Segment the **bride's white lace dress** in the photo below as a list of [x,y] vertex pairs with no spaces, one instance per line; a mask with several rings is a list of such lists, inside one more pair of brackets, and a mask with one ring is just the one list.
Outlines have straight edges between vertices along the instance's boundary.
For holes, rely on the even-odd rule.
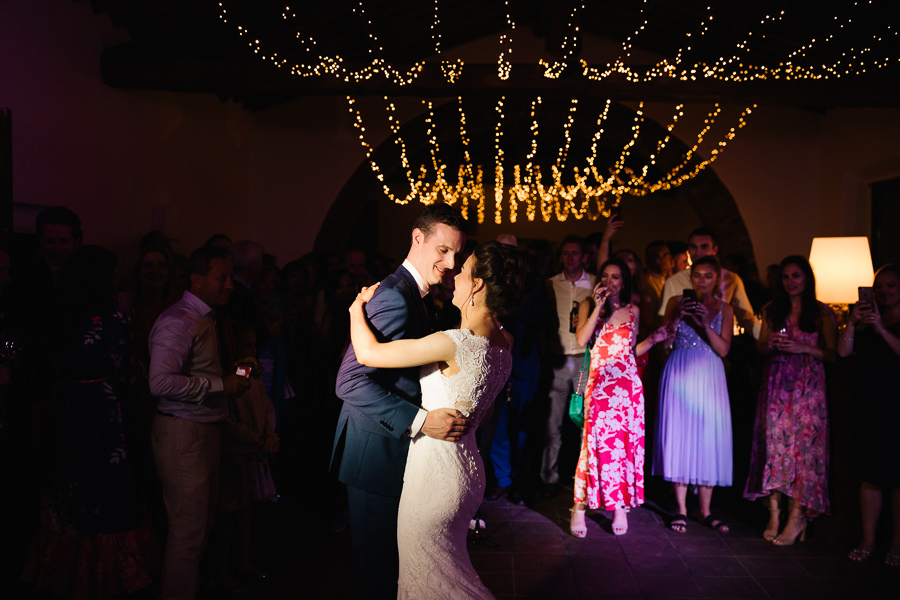
[[398,539],[399,553],[399,599],[490,599],[495,598],[481,582],[470,561],[466,540],[469,523],[482,502],[485,483],[483,464],[477,448],[475,432],[511,373],[512,357],[508,350],[489,345],[488,340],[467,330],[444,331],[457,344],[456,357],[460,372],[445,377],[434,364],[423,367],[421,376],[422,406],[428,410],[451,407],[459,410],[471,419],[472,425],[461,440],[452,443],[419,435],[410,445],[399,509]]

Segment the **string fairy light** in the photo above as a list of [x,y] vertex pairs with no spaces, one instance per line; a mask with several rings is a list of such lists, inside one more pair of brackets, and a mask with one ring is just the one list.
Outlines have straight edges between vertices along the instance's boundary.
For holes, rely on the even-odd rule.
[[[583,170],[573,166],[574,184],[564,182],[568,139],[559,148],[556,163],[551,166],[550,183],[544,183],[540,166],[534,162],[537,156],[540,127],[536,111],[543,101],[538,97],[531,103],[532,137],[525,165],[512,164],[513,184],[504,189],[505,153],[502,145],[505,98],[500,99],[494,109],[497,115],[494,137],[495,147],[494,223],[501,223],[504,191],[508,197],[509,222],[517,222],[520,207],[524,207],[525,218],[530,221],[567,220],[570,216],[576,219],[608,217],[611,209],[619,204],[624,196],[639,197],[673,189],[687,182],[715,161],[739,129],[743,128],[755,105],[742,112],[737,125],[731,128],[704,160],[696,159],[701,145],[723,111],[720,105],[715,105],[707,115],[694,143],[674,166],[654,180],[647,179],[650,169],[668,142],[679,118],[683,116],[683,105],[677,106],[663,137],[656,142],[651,162],[638,169],[628,166],[632,151],[640,137],[644,119],[642,103],[635,112],[631,135],[621,148],[617,159],[604,175],[596,165],[597,151],[612,102],[608,99],[596,121],[597,128],[592,138],[591,153]],[[426,122],[432,160],[432,174],[422,167],[416,172],[409,168],[405,154],[401,153],[401,161],[410,184],[410,193],[402,198],[394,196],[385,185],[385,193],[395,202],[402,204],[415,200],[428,204],[441,200],[450,204],[459,201],[466,217],[470,208],[475,207],[477,222],[483,223],[485,194],[481,166],[473,164],[467,150],[463,164],[457,168],[457,181],[454,186],[447,179],[448,165],[440,160],[439,142],[433,132],[435,120],[433,106],[429,102]],[[459,105],[461,138],[467,144],[462,98],[458,98]],[[392,121],[392,132],[399,132],[397,121]],[[361,116],[357,111],[356,122],[362,127]],[[404,149],[401,136],[394,139]],[[574,102],[570,105],[569,118],[574,112]],[[369,159],[371,146],[365,145]],[[380,169],[372,168],[380,176]]]
[[[645,116],[643,101],[634,112],[631,136],[623,142],[616,159],[604,170],[599,163],[598,152],[613,101],[608,99],[595,121],[587,155],[571,168],[572,132],[576,122],[578,98],[570,98],[556,159],[545,176],[538,161],[540,95],[530,105],[531,142],[523,164],[507,165],[504,137],[506,96],[497,100],[493,142],[494,223],[501,223],[505,204],[510,223],[516,223],[520,212],[525,219],[542,221],[607,217],[625,196],[641,197],[684,185],[720,157],[728,144],[745,125],[756,104],[747,107],[702,159],[700,153],[724,109],[717,103],[708,113],[694,141],[671,167],[660,173],[659,162],[686,107],[678,103],[660,139],[643,145],[652,149],[643,165],[637,165],[633,152],[640,139]],[[832,17],[829,28],[791,50],[777,63],[754,62],[754,50],[786,16],[786,10],[764,15],[754,27],[741,34],[731,50],[708,62],[691,59],[697,47],[719,22],[710,6],[697,24],[681,34],[684,41],[672,55],[644,68],[630,64],[635,41],[651,28],[650,0],[641,0],[638,25],[621,42],[621,54],[601,68],[575,59],[580,37],[579,17],[585,6],[584,0],[573,4],[567,18],[559,60],[538,60],[545,77],[556,80],[573,64],[581,76],[595,83],[616,75],[631,83],[644,83],[657,79],[688,81],[707,79],[736,83],[764,80],[830,79],[852,76],[898,64],[898,59],[876,53],[898,39],[898,29],[890,23],[879,23],[882,29],[872,32],[869,44],[840,51],[837,59],[827,64],[811,58],[814,48],[837,45],[843,33],[849,31],[854,18],[873,5],[875,0],[857,0],[848,5],[850,14]],[[479,223],[484,222],[486,207],[483,166],[472,161],[463,98],[457,95],[461,156],[458,164],[441,153],[433,101],[423,100],[430,167],[411,165],[395,105],[384,96],[388,125],[409,188],[401,193],[392,191],[374,157],[357,101],[348,95],[347,102],[365,156],[385,195],[394,203],[458,203],[465,216],[473,213]],[[262,41],[241,24],[233,25],[252,53],[299,77],[334,77],[346,83],[359,83],[380,77],[397,86],[410,85],[434,64],[418,61],[401,68],[386,61],[376,26],[362,0],[357,0],[351,10],[367,37],[369,61],[353,69],[343,57],[320,52],[316,37],[302,33],[303,22],[289,4],[284,7],[280,17],[298,25],[294,35],[306,62],[291,61],[265,49]],[[462,79],[465,61],[443,56],[439,0],[433,0],[431,36],[443,79],[452,86]],[[497,79],[509,80],[516,24],[510,15],[509,0],[503,0],[508,30],[499,35]],[[230,24],[225,0],[218,3],[221,22]],[[506,170],[512,174],[512,185],[505,186]]]
[[[583,76],[595,82],[617,74],[624,76],[626,81],[638,83],[660,78],[671,78],[688,81],[704,78],[732,82],[743,82],[766,79],[828,79],[864,73],[870,68],[881,69],[896,65],[900,59],[887,56],[864,60],[875,53],[877,46],[890,47],[889,42],[900,39],[900,31],[890,23],[878,23],[885,29],[871,33],[871,45],[860,48],[852,48],[830,64],[797,64],[815,45],[832,44],[839,38],[840,31],[848,31],[854,17],[833,16],[834,30],[820,38],[813,37],[776,64],[754,64],[750,62],[751,40],[766,38],[766,28],[784,20],[787,11],[766,15],[759,21],[759,29],[747,31],[730,56],[721,56],[712,63],[699,62],[685,63],[684,58],[693,48],[692,41],[705,37],[716,21],[711,6],[696,29],[683,34],[687,42],[676,51],[674,60],[664,59],[644,70],[627,64],[636,38],[647,30],[650,22],[646,16],[648,0],[643,0],[639,11],[644,20],[622,43],[622,54],[604,68],[590,66],[583,59],[578,61]],[[266,52],[260,39],[252,37],[244,25],[235,25],[238,35],[247,38],[250,51],[278,67],[287,67],[291,73],[302,77],[333,76],[345,82],[363,82],[379,75],[399,86],[408,85],[417,79],[427,66],[425,61],[416,61],[405,70],[392,65],[380,55],[384,50],[361,0],[350,10],[363,24],[371,45],[367,53],[373,56],[369,64],[354,70],[348,67],[344,58],[336,54],[332,56],[316,53],[316,38],[295,32],[301,48],[310,58],[309,62],[291,64],[275,52]],[[582,1],[573,5],[567,24],[569,31],[563,38],[563,59],[554,61],[538,60],[547,78],[558,78],[569,64],[573,63],[579,33],[578,16],[586,4]],[[500,50],[498,58],[498,72],[500,79],[508,79],[511,66],[508,57],[512,54],[511,34],[500,34]],[[431,27],[436,55],[442,54],[439,9],[439,0],[434,0],[433,21]],[[862,11],[874,4],[875,0],[857,0],[849,5],[852,10]],[[281,13],[284,20],[299,20],[296,13],[288,4]],[[218,4],[221,21],[229,23],[226,1],[221,0]],[[509,0],[504,0],[507,22],[514,31],[515,25],[509,13]]]
[[[512,35],[504,33],[500,35],[499,41],[500,49],[498,59],[498,78],[502,80],[508,80],[511,73],[512,64],[508,57],[512,54],[513,50],[512,45]],[[510,31],[514,31],[516,26],[514,20],[510,17],[509,8],[509,0],[504,0],[504,5],[506,9],[506,20],[509,27]]]

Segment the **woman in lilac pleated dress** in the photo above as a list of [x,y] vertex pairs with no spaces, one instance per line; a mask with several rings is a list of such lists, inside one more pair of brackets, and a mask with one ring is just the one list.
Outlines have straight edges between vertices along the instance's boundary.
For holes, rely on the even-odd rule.
[[[771,516],[762,537],[778,545],[792,545],[798,538],[802,541],[808,519],[819,514],[829,514],[828,473],[828,416],[825,393],[824,361],[836,358],[836,321],[832,309],[816,300],[814,274],[807,260],[797,255],[785,258],[780,265],[781,285],[776,288],[773,300],[763,308],[764,318],[758,344],[761,351],[768,354],[764,368],[754,432],[750,470],[744,496],[749,499],[765,498]],[[779,534],[782,496],[789,497],[789,517]]]
[[687,526],[687,488],[693,484],[698,487],[699,520],[722,534],[728,531],[727,524],[711,515],[711,500],[714,486],[731,486],[733,476],[731,413],[722,357],[729,352],[732,337],[733,309],[719,297],[721,268],[715,256],[707,256],[697,260],[691,267],[691,281],[696,298],[672,297],[666,308],[666,322],[677,327],[672,352],[667,361],[660,382],[659,409],[653,463],[653,473],[672,483],[676,499],[678,512],[669,525],[674,532],[685,533]]

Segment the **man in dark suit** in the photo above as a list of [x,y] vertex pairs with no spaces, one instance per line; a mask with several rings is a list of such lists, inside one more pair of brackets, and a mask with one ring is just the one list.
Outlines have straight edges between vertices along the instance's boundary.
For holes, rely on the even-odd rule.
[[[365,598],[396,598],[398,573],[397,516],[408,447],[411,439],[422,434],[438,439],[457,441],[468,426],[461,413],[452,409],[427,411],[420,407],[419,367],[400,369],[380,369],[359,365],[351,344],[344,358],[337,377],[336,394],[344,401],[338,422],[331,465],[338,468],[338,479],[347,486],[354,555],[360,586],[365,589]],[[465,221],[457,209],[444,203],[425,207],[414,223],[408,256],[396,272],[385,279],[366,306],[367,318],[380,340],[416,339],[432,332],[431,316],[425,304],[430,286],[440,283],[445,273],[452,271],[465,241]]]

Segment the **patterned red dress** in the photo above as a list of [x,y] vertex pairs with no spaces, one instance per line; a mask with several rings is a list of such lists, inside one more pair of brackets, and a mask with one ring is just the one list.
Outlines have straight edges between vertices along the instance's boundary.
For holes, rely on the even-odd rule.
[[616,510],[640,506],[644,500],[644,449],[645,421],[643,387],[639,377],[632,348],[638,325],[634,317],[633,307],[629,307],[629,317],[617,327],[609,327],[607,322],[599,322],[600,331],[592,348],[590,370],[585,396],[585,421],[580,455],[576,471],[574,500],[576,504],[585,504],[592,509]]
[[[828,484],[829,450],[829,432],[825,370],[822,362],[808,355],[774,352],[769,355],[765,364],[760,392],[752,446],[751,464],[744,497],[753,500],[777,491],[797,500],[806,507],[808,516],[830,513]],[[805,344],[816,345],[820,337],[820,332],[805,332],[788,322],[788,336]],[[828,311],[828,318],[834,318],[833,313],[820,303],[820,308]]]

